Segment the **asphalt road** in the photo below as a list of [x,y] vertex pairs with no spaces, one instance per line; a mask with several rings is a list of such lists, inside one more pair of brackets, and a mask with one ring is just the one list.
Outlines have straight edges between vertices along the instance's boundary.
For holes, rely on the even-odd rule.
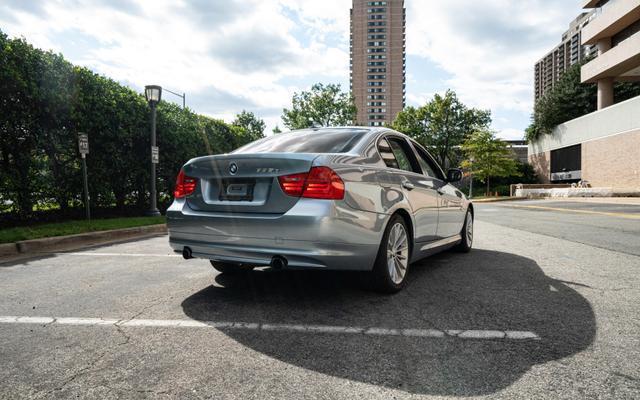
[[383,296],[363,290],[356,275],[329,273],[283,273],[261,270],[238,276],[217,275],[205,260],[183,260],[170,252],[165,236],[0,265],[0,398],[62,398],[367,399],[384,399],[444,397],[627,399],[640,399],[640,221],[637,206],[579,204],[546,202],[478,204],[475,249],[469,254],[444,253],[412,266],[408,288],[396,296]]

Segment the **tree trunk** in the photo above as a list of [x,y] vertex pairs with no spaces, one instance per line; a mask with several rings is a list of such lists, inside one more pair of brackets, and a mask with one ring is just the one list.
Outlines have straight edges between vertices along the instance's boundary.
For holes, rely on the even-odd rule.
[[485,195],[488,197],[490,197],[490,179],[491,178],[487,177],[487,182],[486,191]]

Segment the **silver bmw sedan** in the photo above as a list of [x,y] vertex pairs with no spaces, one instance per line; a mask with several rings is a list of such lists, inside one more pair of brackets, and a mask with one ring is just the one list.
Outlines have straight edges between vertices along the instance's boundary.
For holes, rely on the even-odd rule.
[[451,169],[445,174],[433,158],[422,146],[403,134],[384,128],[347,127],[300,130],[268,137],[249,144],[229,154],[195,158],[186,163],[179,173],[174,194],[175,199],[166,214],[171,247],[188,259],[193,257],[209,259],[214,268],[226,274],[261,266],[270,266],[277,269],[311,269],[367,271],[376,289],[387,292],[397,292],[404,286],[410,264],[437,252],[452,248],[464,252],[470,251],[473,238],[473,205],[452,183],[459,181],[463,175],[459,169]]

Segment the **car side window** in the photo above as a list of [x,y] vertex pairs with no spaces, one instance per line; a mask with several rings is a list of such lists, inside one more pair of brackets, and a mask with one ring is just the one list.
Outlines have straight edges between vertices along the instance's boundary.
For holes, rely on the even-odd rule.
[[436,166],[434,162],[431,158],[420,146],[415,143],[413,143],[418,157],[418,161],[423,170],[424,174],[430,177],[442,180],[444,180],[440,169]]
[[420,168],[408,144],[404,139],[393,137],[388,137],[385,139],[383,138],[379,143],[379,151],[387,167],[416,173],[421,173]]
[[381,138],[378,143],[378,149],[381,156],[385,164],[389,168],[400,169],[399,164],[391,147],[388,142],[386,138]]

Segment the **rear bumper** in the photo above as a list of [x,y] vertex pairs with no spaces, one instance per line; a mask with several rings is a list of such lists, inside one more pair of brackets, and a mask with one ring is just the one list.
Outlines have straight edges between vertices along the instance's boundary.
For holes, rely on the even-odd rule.
[[372,268],[379,246],[387,216],[355,210],[342,202],[302,199],[286,213],[281,215],[259,214],[204,213],[191,210],[184,200],[175,200],[167,212],[167,221],[170,245],[177,252],[182,252],[185,247],[189,247],[194,257],[221,261],[245,263],[255,265],[269,265],[273,256],[282,256],[287,259],[289,268],[311,268],[337,270],[368,271]]

